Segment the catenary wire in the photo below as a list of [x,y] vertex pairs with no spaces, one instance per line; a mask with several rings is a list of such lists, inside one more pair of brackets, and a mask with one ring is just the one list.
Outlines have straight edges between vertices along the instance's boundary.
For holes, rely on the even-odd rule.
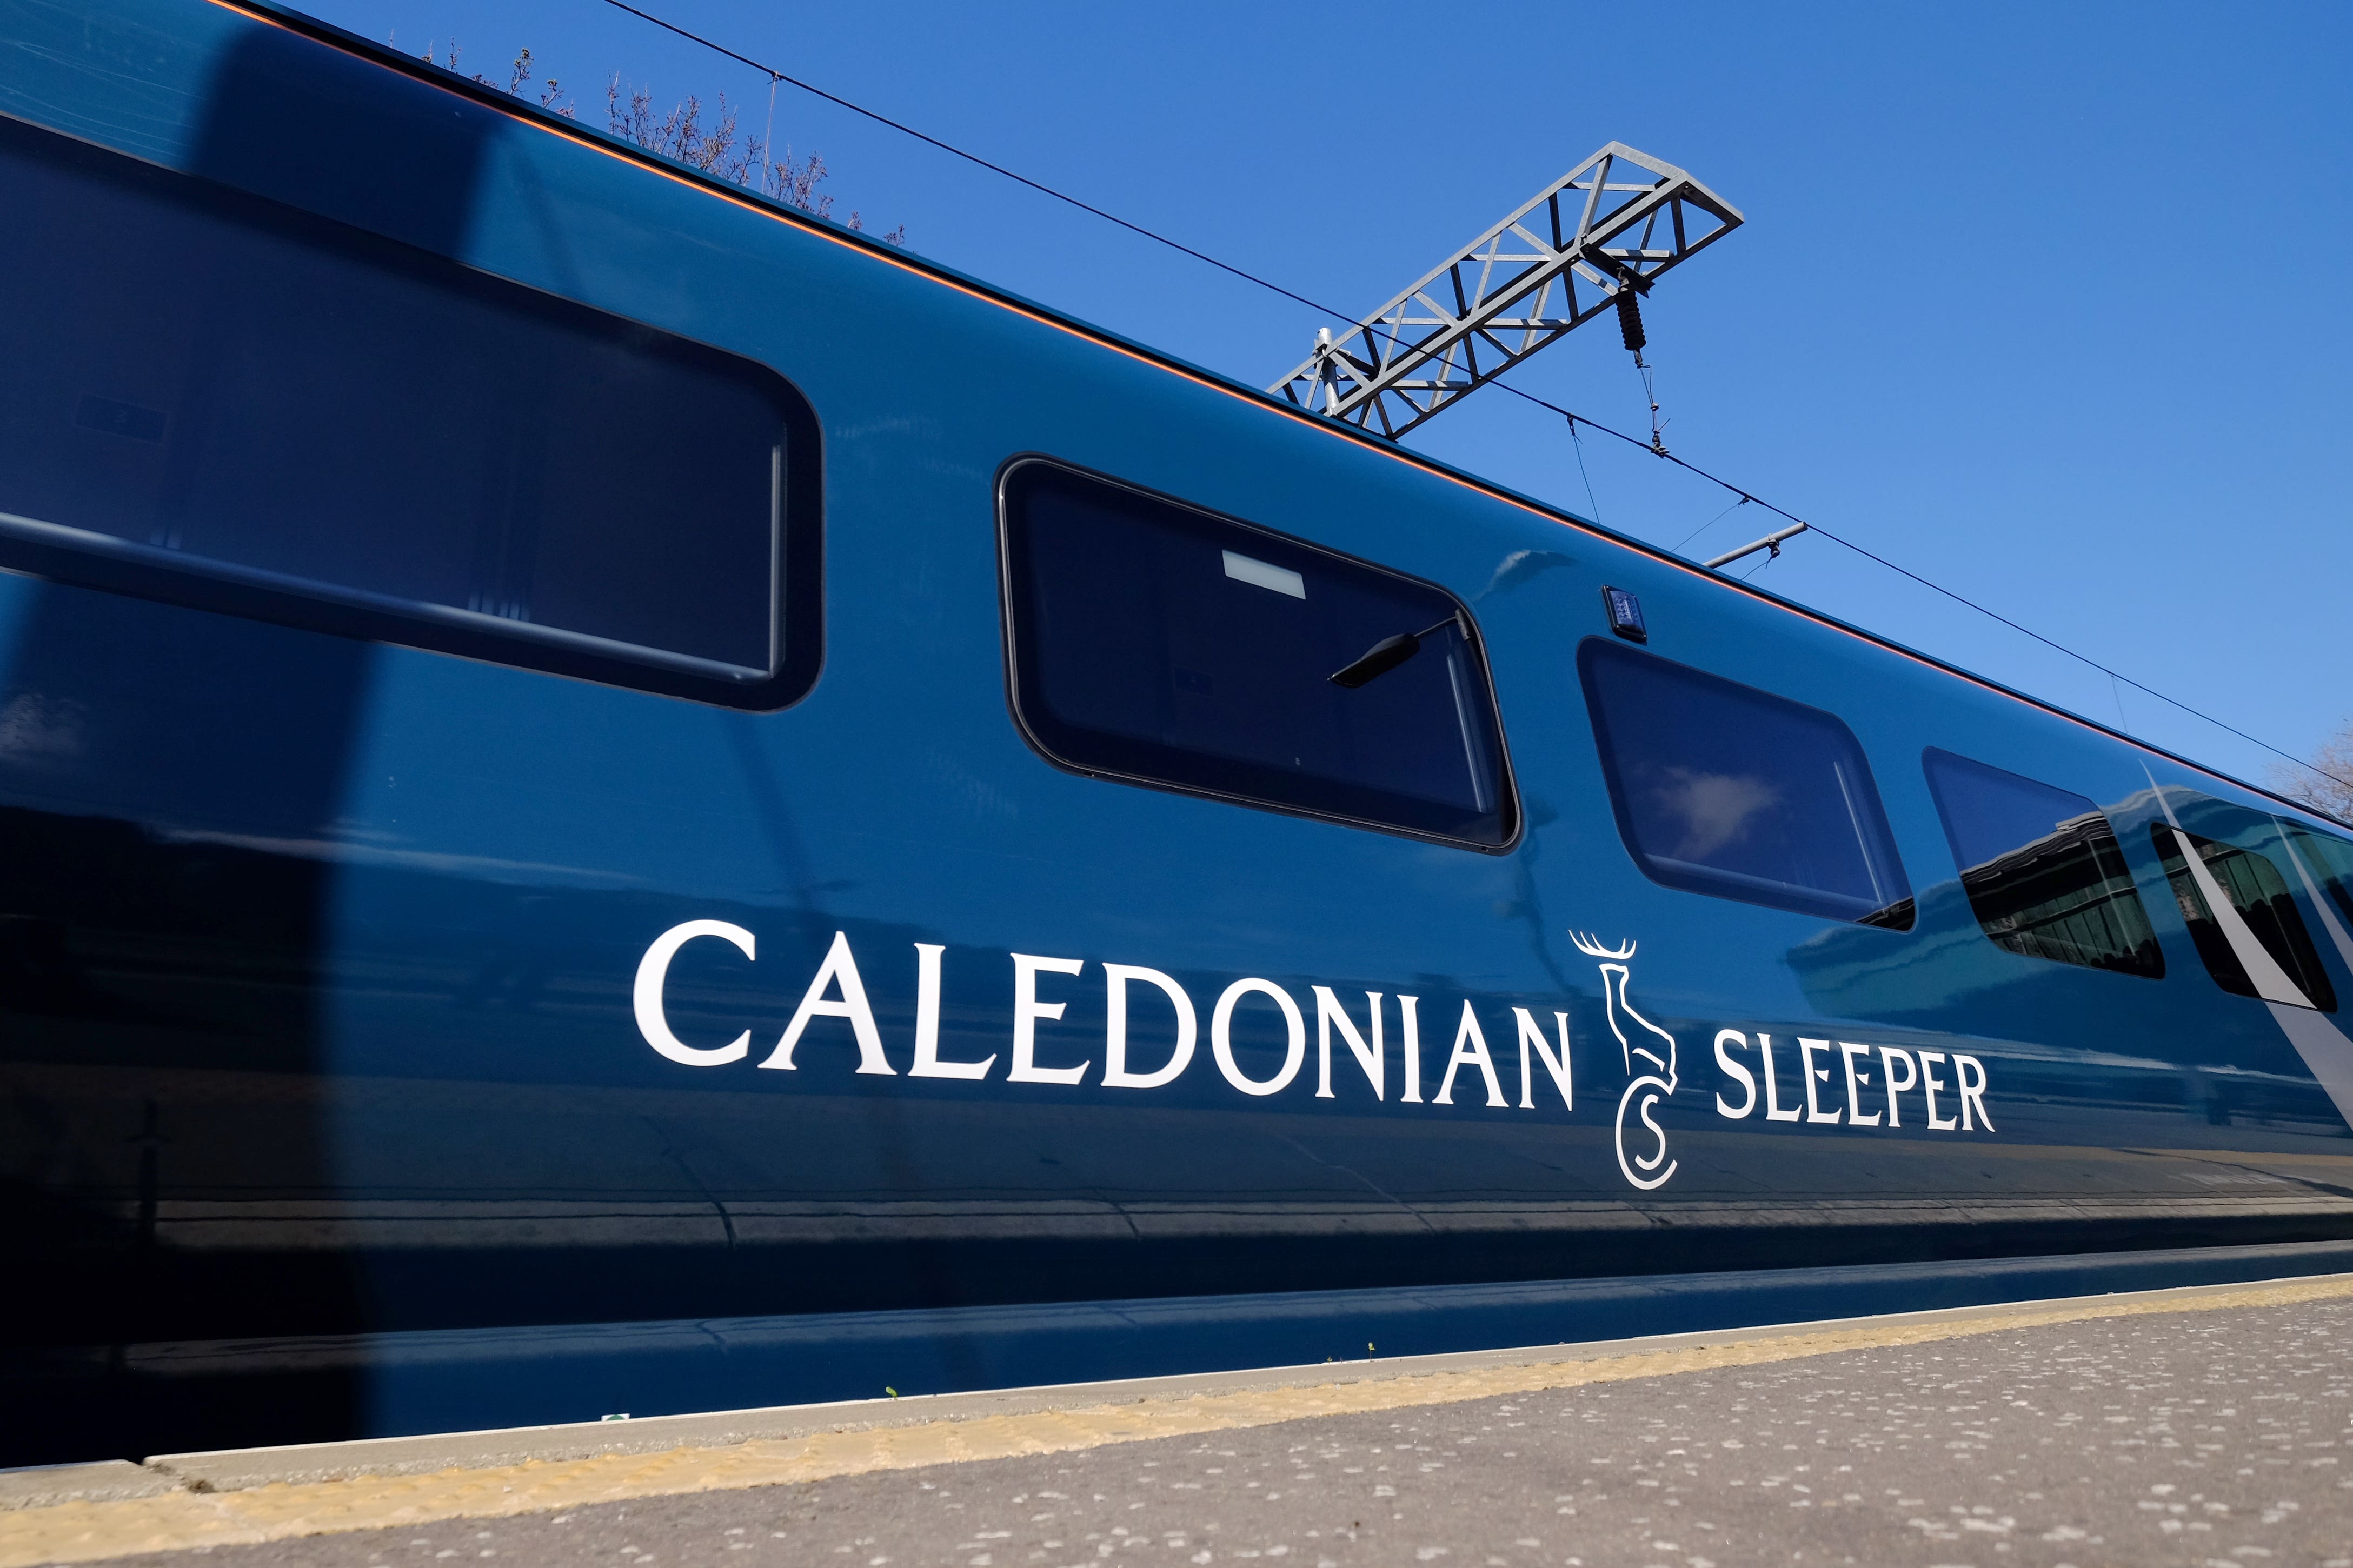
[[1581,440],[1577,435],[1576,423],[1572,420],[1568,426],[1571,436],[1580,476],[1587,492],[1593,520],[1598,522],[1601,521],[1601,514],[1586,464]]
[[[1499,377],[1489,384],[1567,419],[1574,440],[1578,424],[1624,442],[1677,466],[1739,498],[1736,504],[1755,503],[1842,547],[2180,711],[2211,724],[2267,752],[2337,784],[2353,789],[2353,779],[2341,777],[2143,683],[1762,498],[1664,449],[1506,383]],[[801,79],[623,0],[606,0],[607,4],[769,77],[772,82],[785,83],[1256,286],[1353,326],[1366,326],[1356,317],[1067,194]],[[1588,476],[1588,502],[1597,508]]]
[[1068,195],[773,68],[622,0],[606,0],[607,4],[765,74],[775,82],[785,82],[849,110],[1204,263],[1314,310],[1347,321],[1345,313]]
[[1705,532],[1737,507],[1748,504],[1748,498],[1741,496],[1736,498],[1721,510],[1685,537],[1673,547],[1675,552],[1679,553],[1702,533]]
[[2031,639],[2195,718],[2215,725],[2251,744],[2333,782],[2353,787],[2353,779],[2343,778],[2148,686],[1962,595],[1896,563],[1844,537],[1771,502],[1672,453],[1658,450],[1639,437],[1599,423],[1587,416],[1506,384],[1504,388],[1556,414],[1575,426],[1582,425],[1672,463],[1750,503],[1756,504],[1894,573],[1992,619]]

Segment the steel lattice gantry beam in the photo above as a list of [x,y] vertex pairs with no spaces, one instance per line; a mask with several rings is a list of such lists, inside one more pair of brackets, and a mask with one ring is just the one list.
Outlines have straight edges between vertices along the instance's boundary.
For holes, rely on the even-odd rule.
[[1395,439],[1613,304],[1624,288],[1645,294],[1656,278],[1742,224],[1742,215],[1680,169],[1613,141],[1338,340],[1320,331],[1314,354],[1270,389],[1294,403]]

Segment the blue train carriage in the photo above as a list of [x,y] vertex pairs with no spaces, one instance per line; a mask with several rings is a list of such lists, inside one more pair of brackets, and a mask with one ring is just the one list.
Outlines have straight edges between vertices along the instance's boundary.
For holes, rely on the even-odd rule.
[[[1435,1316],[1361,1305],[1524,1282],[2347,1237],[2353,1173],[2353,839],[2341,825],[1596,527],[282,11],[202,0],[8,1],[0,91],[7,312],[0,327],[0,964],[8,1242],[6,1462],[872,1394],[894,1363],[903,1388],[1288,1359],[1306,1321],[1338,1352],[1443,1348]],[[1039,1337],[1092,1302],[1098,1336]]]

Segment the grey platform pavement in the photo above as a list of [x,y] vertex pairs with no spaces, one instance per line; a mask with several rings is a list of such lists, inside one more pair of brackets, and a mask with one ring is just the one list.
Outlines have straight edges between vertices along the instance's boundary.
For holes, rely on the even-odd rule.
[[1144,1557],[1198,1564],[1244,1559],[1460,1564],[1766,1562],[2353,1564],[2353,1274],[1561,1346],[599,1425],[165,1458],[4,1478],[18,1504],[0,1516],[0,1564],[206,1553],[243,1563],[368,1563],[505,1556],[537,1562],[957,1563],[978,1568]]
[[[1968,1342],[1943,1341],[1279,1425],[1127,1446],[828,1480],[798,1489],[542,1515],[522,1529],[418,1533],[398,1542],[409,1559],[492,1551],[533,1562],[962,1563],[979,1568],[1128,1560],[1340,1568],[1344,1564],[2181,1564],[2353,1568],[2353,1480],[2342,1461],[2353,1445],[2353,1304],[2337,1301],[2019,1328]],[[353,1544],[331,1553],[257,1548],[239,1562],[356,1565],[395,1560]]]
[[[129,1377],[162,1379],[190,1394],[209,1384],[227,1401],[240,1381],[336,1369],[365,1384],[371,1418],[383,1432],[451,1433],[514,1424],[516,1409],[546,1411],[537,1421],[593,1421],[601,1414],[716,1411],[778,1402],[771,1390],[793,1389],[797,1401],[856,1400],[882,1393],[1019,1387],[1176,1374],[1234,1365],[1282,1366],[1357,1359],[1370,1342],[1387,1358],[1517,1345],[1551,1344],[2353,1270],[2353,1239],[1780,1268],[1749,1266],[1716,1271],[1071,1302],[959,1306],[756,1318],[607,1322],[182,1342],[123,1346],[119,1364]],[[138,1458],[138,1452],[57,1456]],[[1905,1215],[1888,1210],[1880,1219],[1899,1227]]]

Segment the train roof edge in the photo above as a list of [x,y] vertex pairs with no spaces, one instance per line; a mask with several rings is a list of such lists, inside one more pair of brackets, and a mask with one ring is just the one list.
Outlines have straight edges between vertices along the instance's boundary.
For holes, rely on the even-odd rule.
[[798,209],[540,106],[520,96],[398,50],[275,0],[203,0],[206,4],[291,31],[477,102],[485,108],[863,253],[877,262],[922,277],[1247,403],[1303,426],[1316,429],[1561,526],[1567,526],[1706,582],[1778,608],[2107,737],[2334,827],[2353,830],[2353,824],[2274,789],[2247,780],[1800,602],[1715,572],[1662,548],[1433,457],[1303,409],[1252,385],[881,239],[834,219]]

